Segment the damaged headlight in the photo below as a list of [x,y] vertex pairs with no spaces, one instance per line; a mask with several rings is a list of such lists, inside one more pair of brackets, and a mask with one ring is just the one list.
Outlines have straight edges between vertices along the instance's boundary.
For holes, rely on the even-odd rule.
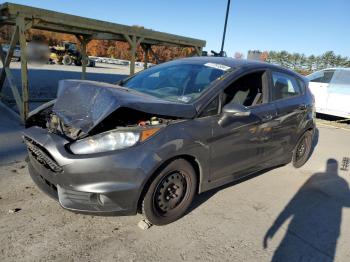
[[107,132],[90,137],[76,141],[70,145],[70,150],[75,154],[90,154],[103,152],[116,150],[130,147],[134,145],[139,142],[143,141],[157,132],[160,128],[153,128],[140,131],[124,131],[126,132],[118,131],[113,131]]
[[115,132],[111,131],[113,132],[108,132],[83,139],[75,142],[70,146],[70,150],[75,154],[89,154],[102,152],[115,150],[130,147],[134,145],[138,142],[140,137],[140,133],[136,132]]

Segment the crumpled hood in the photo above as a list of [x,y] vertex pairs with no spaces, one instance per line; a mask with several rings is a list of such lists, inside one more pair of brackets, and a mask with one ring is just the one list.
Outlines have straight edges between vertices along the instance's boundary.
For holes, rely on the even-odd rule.
[[53,112],[68,126],[79,129],[85,133],[87,133],[91,130],[110,114],[119,108],[124,107],[137,110],[151,114],[183,118],[191,118],[195,116],[196,110],[194,106],[190,104],[184,104],[171,102],[163,100],[132,90],[116,85],[105,83],[92,81],[78,80],[60,80],[58,89],[57,100],[53,108]]

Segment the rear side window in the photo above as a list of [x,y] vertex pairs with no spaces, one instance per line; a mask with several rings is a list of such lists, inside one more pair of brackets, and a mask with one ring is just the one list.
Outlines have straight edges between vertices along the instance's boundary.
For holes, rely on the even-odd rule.
[[327,70],[325,71],[318,71],[308,76],[308,78],[310,81],[311,82],[326,83],[330,83],[332,79],[335,72],[335,70]]
[[297,79],[289,75],[283,73],[277,72],[272,72],[273,88],[273,99],[276,100],[288,98],[302,94],[302,89],[299,82],[298,83]]

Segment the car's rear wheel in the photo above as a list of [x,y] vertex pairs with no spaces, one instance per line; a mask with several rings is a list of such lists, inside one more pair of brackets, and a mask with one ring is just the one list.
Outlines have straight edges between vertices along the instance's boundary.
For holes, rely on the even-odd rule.
[[196,189],[197,181],[195,170],[189,162],[183,159],[176,159],[168,164],[164,169],[162,169],[150,185],[146,193],[142,203],[142,208],[143,214],[149,222],[155,225],[164,225],[172,222],[183,216],[190,205],[194,197]]
[[306,131],[302,137],[299,140],[293,152],[293,160],[292,160],[294,168],[298,168],[304,165],[307,161],[309,159],[312,147],[312,131]]

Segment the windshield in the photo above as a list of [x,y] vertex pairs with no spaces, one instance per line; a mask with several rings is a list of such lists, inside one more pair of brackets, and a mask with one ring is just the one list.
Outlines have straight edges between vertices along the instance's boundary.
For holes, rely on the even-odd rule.
[[221,76],[231,68],[224,65],[211,63],[199,64],[173,62],[171,63],[166,63],[146,70],[139,73],[126,81],[121,83],[120,85],[162,99],[174,102],[188,103],[192,102],[199,97],[210,84]]

